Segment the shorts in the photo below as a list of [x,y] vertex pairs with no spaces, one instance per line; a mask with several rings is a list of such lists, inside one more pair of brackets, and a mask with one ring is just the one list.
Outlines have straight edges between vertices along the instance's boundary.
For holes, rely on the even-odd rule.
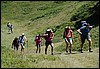
[[68,42],[66,43],[70,42],[71,45],[72,43],[72,38],[71,37],[69,38],[65,38],[65,42]]
[[85,36],[81,35],[81,40],[83,44],[85,41],[86,38],[89,42],[90,39],[91,42],[91,38],[90,35]]
[[24,48],[25,48],[25,45],[24,47],[25,43],[20,43],[21,47]]
[[45,44],[47,46],[51,45],[52,46],[53,46],[53,42],[51,41],[46,41]]

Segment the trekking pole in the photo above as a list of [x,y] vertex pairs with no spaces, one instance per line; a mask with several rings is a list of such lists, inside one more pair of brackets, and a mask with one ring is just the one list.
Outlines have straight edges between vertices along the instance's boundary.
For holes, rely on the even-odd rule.
[[28,51],[28,39],[27,41],[27,53]]

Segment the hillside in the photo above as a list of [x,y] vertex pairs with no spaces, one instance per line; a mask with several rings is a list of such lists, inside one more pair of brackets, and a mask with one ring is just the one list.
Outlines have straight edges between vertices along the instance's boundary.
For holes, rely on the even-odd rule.
[[[38,68],[36,67],[43,68],[49,68],[47,67],[54,68],[52,67],[57,68],[71,68],[69,67],[76,68],[80,68],[80,67],[85,68],[94,67],[98,68],[99,66],[99,43],[99,1],[1,1],[1,67],[4,68],[17,68],[15,67],[22,68],[28,68],[26,67],[33,68]],[[50,52],[47,54],[49,55],[44,55],[44,40],[43,38],[43,43],[42,50],[41,54],[36,54],[35,52],[35,48],[36,50],[34,39],[37,33],[38,34],[43,34],[47,28],[52,28],[55,36],[53,41],[55,46],[54,48],[55,54],[54,52],[54,56],[50,55]],[[88,48],[88,43],[87,40],[84,46],[84,50],[86,53],[81,54],[77,52],[79,50],[80,46],[80,41],[79,36],[76,30],[80,27],[80,22],[81,20],[85,20],[90,23],[93,27],[92,31],[91,32],[91,36],[93,43],[93,47],[94,51],[93,53],[89,53],[87,52]],[[70,54],[66,55],[64,54],[65,50],[65,43],[63,37],[63,33],[64,29],[66,26],[70,26],[72,28],[74,37],[73,48],[73,52],[77,53],[76,54],[68,55]],[[28,52],[26,48],[25,51],[26,52],[21,53],[19,49],[18,53],[11,48],[11,44],[14,38],[15,37],[20,35],[24,32],[26,36],[28,39]],[[8,34],[6,24],[8,23],[6,22],[11,22],[14,26],[14,33],[12,34]],[[85,57],[86,59],[87,57],[87,62],[80,63],[81,62],[80,57],[83,57],[83,62]],[[88,62],[89,65],[85,64]],[[72,63],[74,61],[75,59],[75,63]],[[50,49],[49,47],[49,49],[48,51],[50,51]],[[77,64],[79,63],[79,66]],[[47,65],[47,66],[44,65],[48,64]],[[67,63],[68,62],[69,62],[71,63]],[[89,58],[89,62],[88,60]]]

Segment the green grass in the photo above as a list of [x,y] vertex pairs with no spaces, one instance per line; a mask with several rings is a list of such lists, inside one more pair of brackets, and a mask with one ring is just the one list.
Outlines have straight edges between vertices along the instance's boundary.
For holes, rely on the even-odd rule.
[[[84,52],[86,53],[81,54],[77,52],[80,47],[80,40],[79,35],[76,30],[77,30],[77,27],[75,27],[77,24],[78,28],[80,26],[79,23],[80,20],[83,20],[83,16],[85,13],[85,12],[83,11],[88,11],[86,12],[87,14],[88,12],[90,7],[94,9],[94,7],[98,1],[1,1],[1,68],[98,68],[99,66],[99,43],[99,26],[97,21],[94,21],[94,23],[91,23],[92,21],[88,19],[87,19],[93,26],[93,28],[91,32],[91,36],[93,44],[93,48],[94,52],[93,53],[89,53],[87,52],[88,48],[88,43],[87,39],[84,45]],[[47,28],[52,28],[54,31],[54,40],[53,38],[54,46],[54,54],[52,57],[51,52],[51,48],[49,45],[48,51],[48,55],[46,55],[44,54],[45,46],[45,41],[43,38],[43,43],[41,52],[40,54],[36,53],[38,54],[35,53],[36,49],[34,38],[35,38],[36,34],[43,34]],[[66,55],[65,52],[65,47],[66,45],[63,38],[63,32],[65,27],[69,25],[72,28],[74,37],[73,47],[72,48],[74,53],[76,54],[70,54]],[[24,52],[22,54],[20,50],[18,52],[13,50],[11,47],[11,44],[13,40],[16,36],[19,36],[24,32],[28,40],[28,51],[27,49],[27,45],[24,47],[26,47]],[[13,28],[14,33],[12,34],[8,34],[7,29],[7,25],[6,27],[7,22],[11,22],[14,26],[14,30]],[[71,21],[72,17],[77,15],[81,14],[82,16],[78,16],[79,18],[79,20],[77,20]],[[84,17],[90,18],[91,16],[89,17],[89,14],[88,14],[85,16]],[[92,16],[98,17],[98,14],[97,16],[91,13]],[[94,11],[98,12],[98,10],[96,9],[92,11]],[[84,9],[83,6],[87,7],[85,8],[87,9],[83,10]],[[81,7],[82,9],[82,10],[80,9]],[[84,12],[83,14],[81,12]],[[79,10],[80,12],[78,12]],[[91,4],[92,3],[94,4]],[[90,5],[87,5],[88,4]],[[84,63],[81,63],[82,62]]]

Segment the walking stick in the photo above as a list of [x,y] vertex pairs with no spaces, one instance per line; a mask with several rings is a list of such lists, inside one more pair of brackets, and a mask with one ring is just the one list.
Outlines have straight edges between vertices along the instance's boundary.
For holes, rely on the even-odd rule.
[[28,39],[27,41],[27,53],[28,51]]

